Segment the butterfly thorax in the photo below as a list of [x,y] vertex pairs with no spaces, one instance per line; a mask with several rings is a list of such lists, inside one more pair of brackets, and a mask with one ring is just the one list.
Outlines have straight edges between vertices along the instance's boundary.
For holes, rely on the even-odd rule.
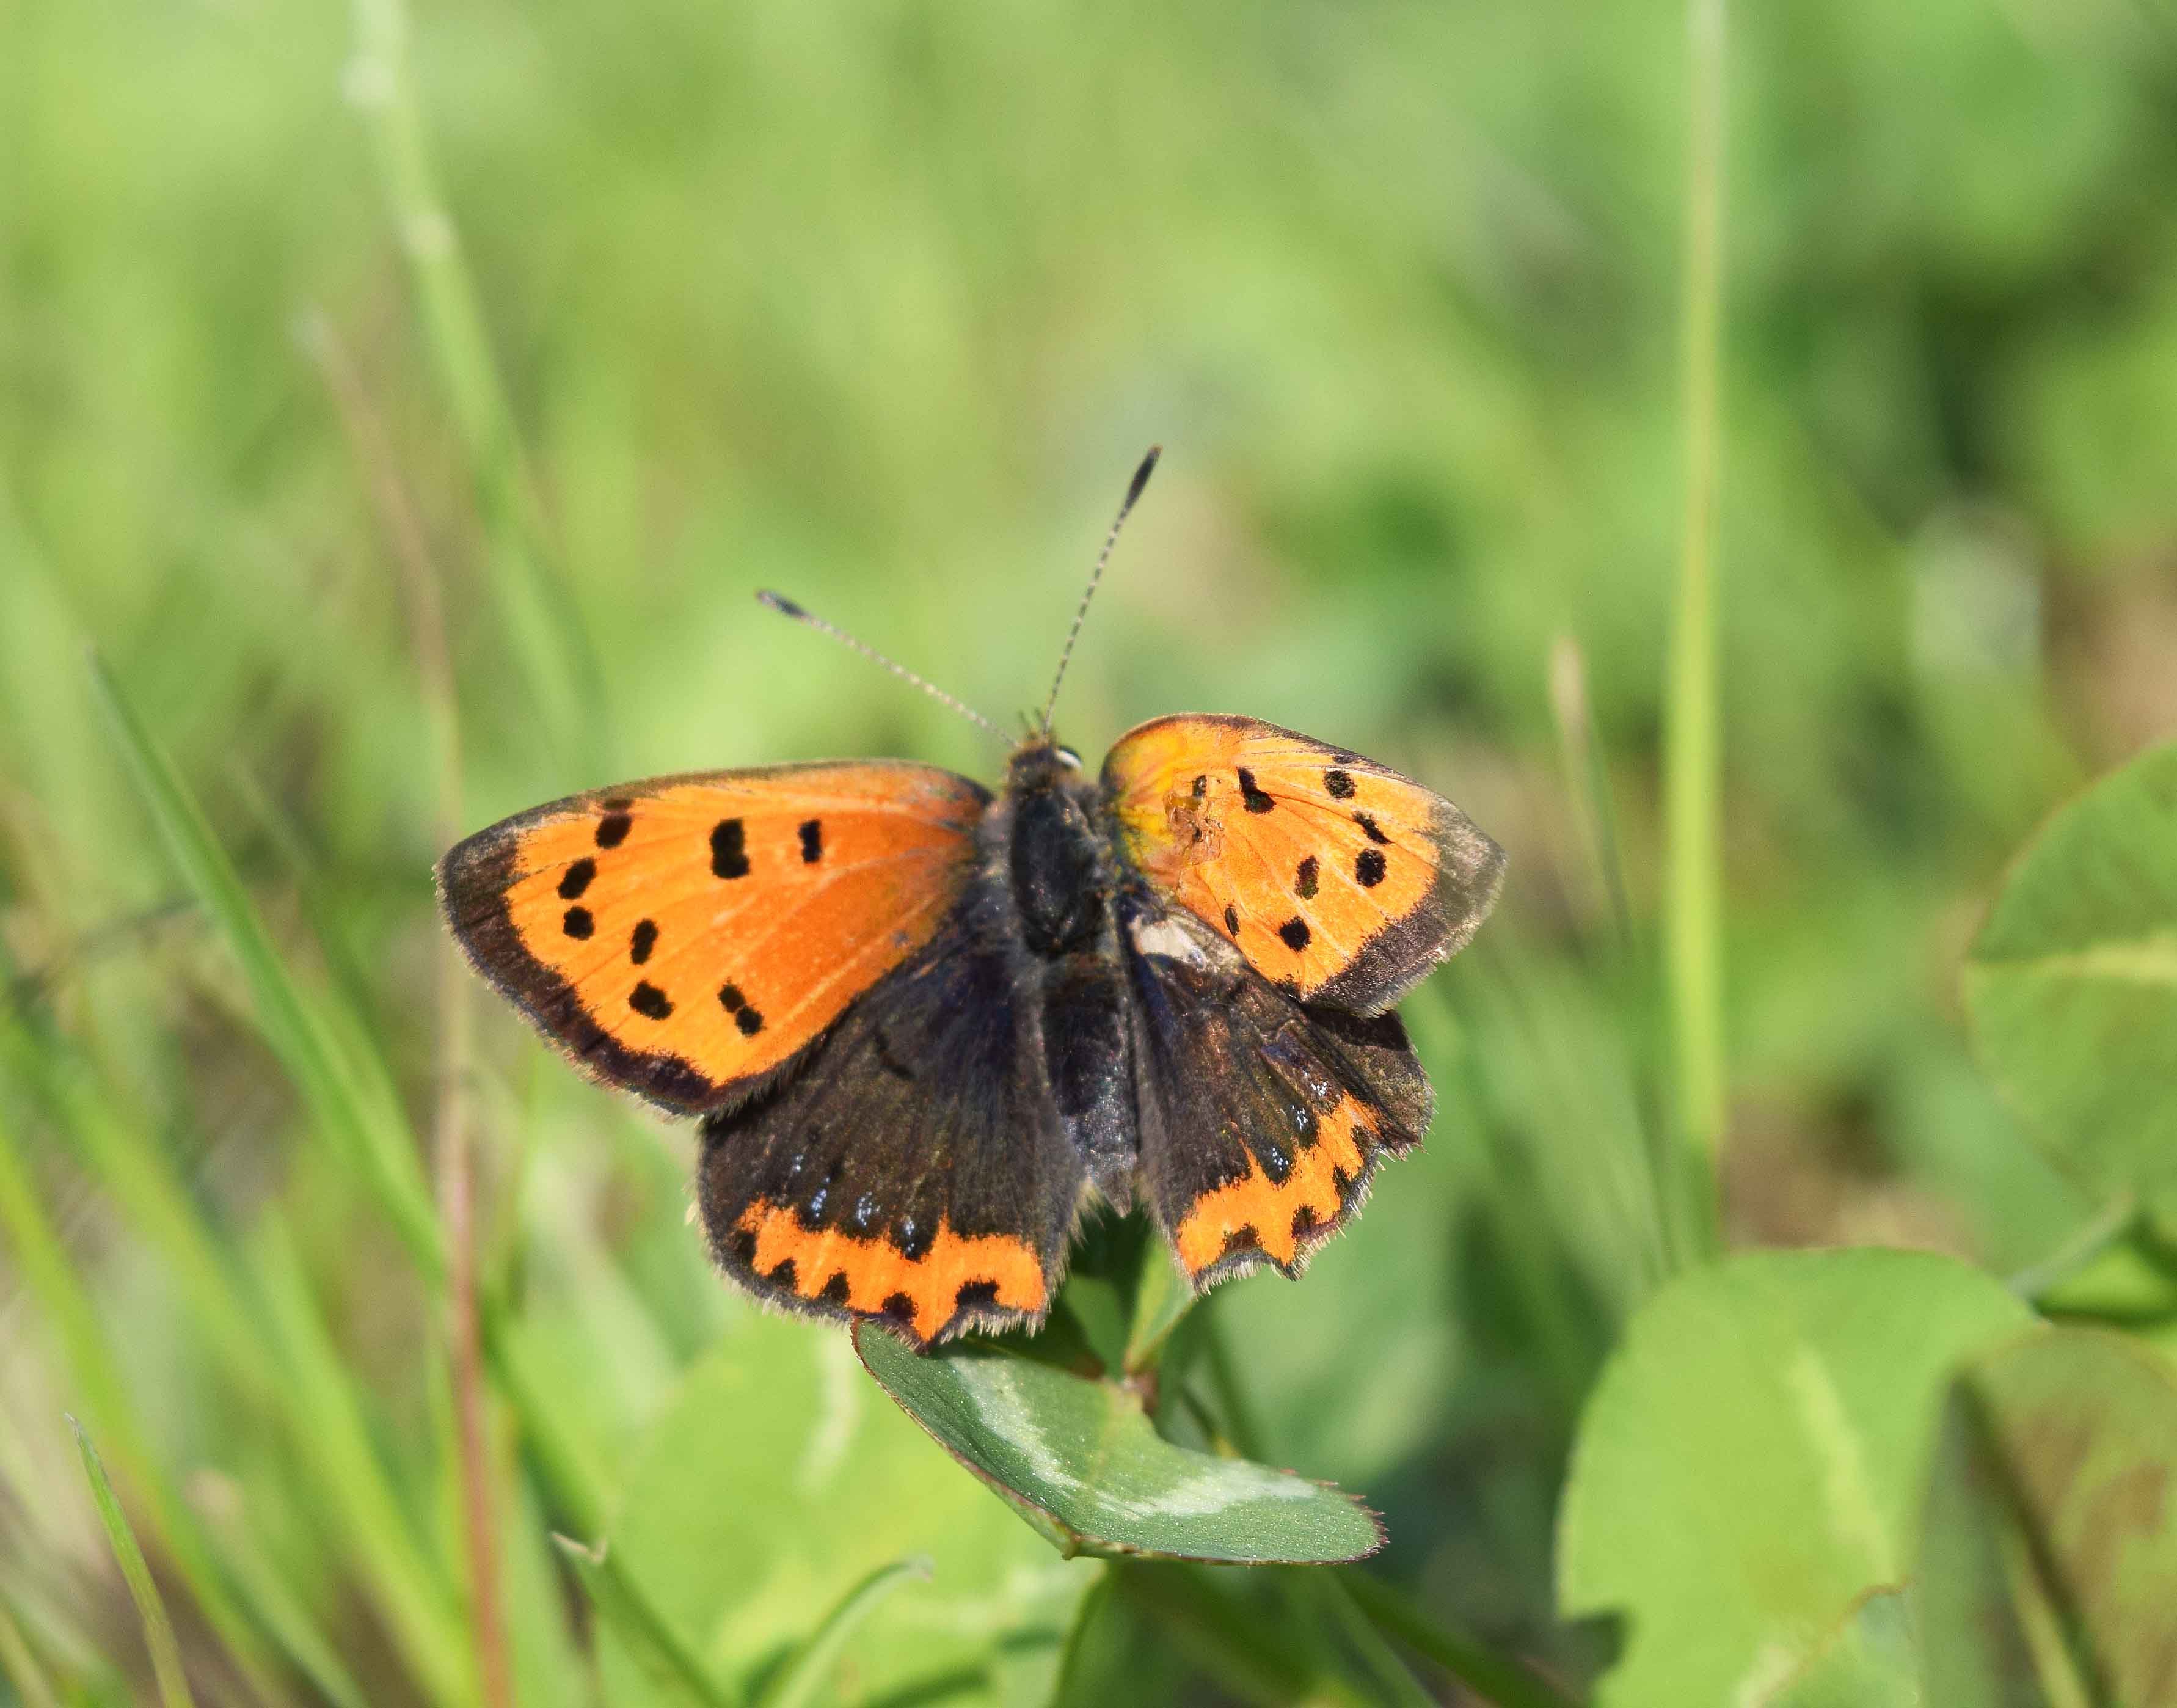
[[1104,842],[1096,825],[1097,789],[1067,750],[1035,740],[1015,753],[1004,793],[1011,813],[1007,826],[1007,876],[1024,946],[1039,957],[1060,958],[1094,948],[1103,930],[1108,881]]
[[1016,988],[1052,1110],[1104,1195],[1122,1205],[1130,1195],[1137,1146],[1127,1003],[1110,905],[1114,875],[1099,787],[1068,750],[1038,738],[1015,751],[1003,789],[985,821],[985,870],[992,892],[1001,890]]

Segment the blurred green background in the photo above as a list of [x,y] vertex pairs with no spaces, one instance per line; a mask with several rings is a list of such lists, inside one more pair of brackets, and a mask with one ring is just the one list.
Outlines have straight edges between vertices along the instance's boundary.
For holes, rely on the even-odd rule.
[[[449,834],[577,789],[683,768],[883,753],[992,774],[989,744],[944,711],[753,604],[776,586],[1002,720],[1040,701],[1084,571],[1142,449],[1167,448],[1083,637],[1059,725],[1088,754],[1170,710],[1242,711],[1366,751],[1454,797],[1512,852],[1498,918],[1408,1011],[1442,1094],[1437,1130],[1299,1286],[1258,1274],[1210,1307],[1269,1459],[1365,1493],[1393,1536],[1373,1568],[1432,1614],[1580,1681],[1606,1650],[1551,1616],[1550,1525],[1573,1421],[1618,1325],[1660,1273],[1641,1160],[1657,1096],[1658,752],[1683,485],[1679,337],[1686,23],[1672,4],[734,5],[363,2],[14,0],[0,24],[0,931],[8,985],[0,1105],[11,1206],[0,1271],[0,1682],[100,1703],[150,1690],[148,1662],[61,1418],[85,1415],[144,1520],[207,1700],[246,1700],[185,1561],[193,1525],[242,1593],[285,1699],[460,1702],[463,1571],[440,1317],[380,1203],[267,1045],[244,982],[145,817],[85,663],[95,647],[175,761],[303,987],[342,1016],[423,1133],[448,1047],[428,870]],[[1930,1247],[2011,1273],[2056,1250],[2097,1209],[2039,1159],[1971,1062],[1956,968],[2007,857],[2077,785],[2177,723],[2177,35],[2147,0],[1841,1],[1736,14],[1729,45],[1721,545],[1730,1130],[1723,1218],[1734,1241]],[[851,1700],[1022,1700],[1083,1581],[896,1416],[823,1330],[765,1319],[711,1276],[686,1213],[692,1136],[580,1083],[496,1004],[477,1002],[470,1063],[483,1269],[524,1370],[601,1499],[583,1513],[509,1405],[491,1414],[523,1700],[620,1700],[550,1531],[649,1532],[681,1581],[734,1559],[703,1635],[722,1654],[772,1654],[883,1558],[936,1553],[838,1675]],[[1599,735],[1633,927],[1621,943],[1563,739],[1574,663]],[[1239,1688],[1144,1614],[1130,1673],[1145,1700]],[[808,1468],[838,1440],[873,1471],[846,1493]],[[441,617],[459,728],[432,692]]]

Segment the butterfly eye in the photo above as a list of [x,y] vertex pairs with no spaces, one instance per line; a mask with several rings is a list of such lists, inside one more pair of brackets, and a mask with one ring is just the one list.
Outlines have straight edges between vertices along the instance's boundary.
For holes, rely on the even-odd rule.
[[1058,746],[1054,749],[1056,756],[1061,764],[1067,769],[1077,772],[1082,769],[1082,760],[1078,752],[1063,746]]

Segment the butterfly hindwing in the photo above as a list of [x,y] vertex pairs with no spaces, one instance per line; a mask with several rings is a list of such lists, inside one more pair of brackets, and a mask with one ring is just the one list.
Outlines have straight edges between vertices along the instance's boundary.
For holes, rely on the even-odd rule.
[[502,821],[456,846],[439,868],[441,903],[457,939],[477,968],[587,1072],[682,1113],[707,1111],[805,1048],[855,1000],[933,938],[958,903],[974,866],[974,827],[990,797],[979,784],[932,767],[869,761],[690,774],[574,796]]
[[1121,902],[1133,1007],[1141,1181],[1150,1207],[1192,1283],[1200,1289],[1266,1261],[1296,1276],[1312,1252],[1360,1207],[1380,1156],[1402,1154],[1424,1135],[1432,1111],[1432,1091],[1394,1013],[1369,1018],[1302,1005],[1266,981],[1225,938],[1188,914],[1138,889]]
[[1503,876],[1503,851],[1453,805],[1397,773],[1352,753],[1251,718],[1187,713],[1140,725],[1114,745],[1103,767],[1104,785],[1123,855],[1156,891],[1227,937],[1263,977],[1311,1003],[1367,1015],[1383,1012],[1442,959],[1464,946],[1493,903]]
[[1041,1321],[1056,1292],[1085,1174],[1083,1157],[1060,1130],[1022,1025],[1022,1011],[1004,950],[974,929],[972,900],[936,939],[858,1000],[781,1085],[706,1120],[698,1187],[713,1252],[726,1270],[772,1303],[838,1318],[877,1318],[920,1347],[972,1326],[996,1329]]

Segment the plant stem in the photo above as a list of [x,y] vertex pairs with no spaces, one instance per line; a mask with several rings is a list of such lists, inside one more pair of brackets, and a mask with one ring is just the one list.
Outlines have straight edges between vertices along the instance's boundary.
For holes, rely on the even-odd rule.
[[[467,1116],[473,1027],[471,980],[450,938],[440,935],[436,995],[440,1044],[434,1126],[436,1194],[446,1243],[448,1287],[445,1304],[454,1391],[479,1690],[485,1708],[510,1708],[515,1698],[503,1609],[477,1307],[474,1160]],[[432,733],[437,845],[450,848],[461,834],[462,816],[459,728],[440,575],[430,555],[428,540],[363,382],[323,316],[313,314],[305,324],[303,341],[326,380],[357,463],[366,480],[401,578],[417,667]]]
[[1700,1185],[1692,1209],[1698,1222],[1713,1219],[1713,1170],[1725,1139],[1721,912],[1720,755],[1716,568],[1719,474],[1719,381],[1725,0],[1688,0],[1690,94],[1682,314],[1685,425],[1683,538],[1672,640],[1664,763],[1667,837],[1667,970],[1679,1128]]

